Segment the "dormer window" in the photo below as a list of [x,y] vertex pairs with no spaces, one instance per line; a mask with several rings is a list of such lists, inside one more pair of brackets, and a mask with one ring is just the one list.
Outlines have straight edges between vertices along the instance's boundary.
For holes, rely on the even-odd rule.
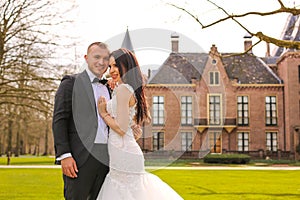
[[220,81],[219,80],[219,72],[217,71],[212,71],[210,72],[209,73],[209,84],[212,85],[219,85]]

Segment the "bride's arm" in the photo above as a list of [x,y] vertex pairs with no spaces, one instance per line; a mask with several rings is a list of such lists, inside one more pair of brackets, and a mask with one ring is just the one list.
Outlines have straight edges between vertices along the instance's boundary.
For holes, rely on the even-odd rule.
[[[125,135],[125,131],[122,130],[116,122],[115,119],[110,116],[109,113],[105,112],[104,112],[100,113],[100,114],[106,124],[113,130],[117,133],[122,136]],[[98,102],[101,101],[100,98]]]
[[132,94],[124,85],[120,85],[116,90],[116,96],[117,104],[116,102],[117,110],[116,119],[113,118],[107,113],[106,108],[106,102],[104,97],[100,97],[98,101],[98,105],[99,113],[107,125],[116,132],[122,136],[125,134],[128,128],[129,120],[129,101]]

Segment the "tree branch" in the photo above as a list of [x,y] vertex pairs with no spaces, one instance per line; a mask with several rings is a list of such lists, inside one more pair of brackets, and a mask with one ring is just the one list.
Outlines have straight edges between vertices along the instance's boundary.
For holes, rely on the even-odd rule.
[[289,13],[293,15],[300,15],[300,9],[286,7],[281,0],[277,0],[280,6],[281,7],[277,9],[272,11],[266,12],[255,12],[255,11],[243,13],[244,14],[230,14],[223,8],[212,1],[210,0],[206,0],[210,3],[216,7],[224,13],[225,13],[226,17],[217,20],[211,23],[205,25],[200,21],[198,17],[186,9],[182,7],[172,4],[167,4],[176,8],[180,10],[192,17],[201,27],[203,29],[213,26],[217,24],[228,20],[231,19],[252,36],[257,37],[260,41],[264,41],[268,43],[271,43],[280,47],[284,47],[294,49],[300,49],[300,42],[298,41],[294,41],[278,39],[268,36],[261,32],[254,33],[247,28],[241,23],[236,19],[238,18],[242,18],[251,15],[264,16],[268,16],[283,13]]

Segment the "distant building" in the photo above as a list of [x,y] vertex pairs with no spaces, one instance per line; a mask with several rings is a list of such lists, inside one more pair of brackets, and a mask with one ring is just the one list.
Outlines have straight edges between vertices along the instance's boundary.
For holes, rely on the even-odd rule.
[[[138,141],[142,149],[146,152],[153,152],[151,156],[169,156],[171,151],[173,156],[190,157],[202,157],[209,153],[239,153],[248,154],[256,158],[264,158],[268,156],[274,159],[298,159],[297,146],[299,147],[300,121],[300,52],[290,49],[276,48],[272,56],[268,47],[266,57],[260,58],[256,56],[250,51],[244,54],[220,53],[213,44],[209,53],[180,53],[178,35],[171,34],[172,51],[169,56],[153,76],[148,81],[146,88],[146,93],[151,110],[152,123],[144,128],[144,136]],[[299,41],[299,17],[288,17],[286,28],[284,28],[282,38]],[[245,36],[244,48],[246,52],[252,44],[251,38]]]
[[124,48],[128,49],[134,53],[134,49],[132,44],[130,35],[128,30],[128,26],[122,43],[121,47]]

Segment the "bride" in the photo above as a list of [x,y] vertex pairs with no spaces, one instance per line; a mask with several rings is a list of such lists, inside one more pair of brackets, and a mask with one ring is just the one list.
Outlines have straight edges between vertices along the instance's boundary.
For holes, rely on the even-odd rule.
[[126,49],[122,48],[112,52],[110,59],[110,72],[113,79],[118,79],[118,86],[113,90],[112,99],[107,102],[104,97],[100,97],[98,103],[98,111],[106,123],[110,128],[108,147],[110,163],[110,170],[103,184],[98,196],[98,200],[151,200],[172,200],[183,199],[168,185],[156,176],[145,171],[144,164],[144,156],[139,146],[136,141],[132,130],[131,125],[135,123],[140,124],[144,121],[149,122],[150,118],[144,92],[144,84],[142,75],[136,59],[133,53]]

